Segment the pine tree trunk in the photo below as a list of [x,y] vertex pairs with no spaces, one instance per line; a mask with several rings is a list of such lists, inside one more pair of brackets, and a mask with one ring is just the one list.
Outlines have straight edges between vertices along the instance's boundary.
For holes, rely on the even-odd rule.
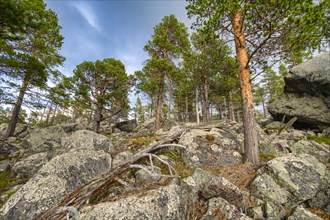
[[160,129],[161,126],[160,125],[162,111],[164,87],[164,80],[165,76],[164,73],[161,73],[159,84],[159,88],[158,93],[156,107],[156,112],[155,125],[155,129],[156,131]]
[[237,58],[239,66],[239,75],[241,88],[242,104],[243,117],[244,133],[244,146],[246,157],[246,161],[252,163],[256,165],[260,164],[260,159],[258,141],[258,135],[256,127],[256,123],[254,115],[254,105],[253,101],[252,88],[250,80],[250,71],[248,65],[248,52],[246,46],[245,36],[244,36],[241,12],[237,11],[234,16],[232,21],[232,25],[234,33],[234,38]]
[[19,92],[19,95],[12,112],[11,118],[7,128],[6,136],[7,138],[14,135],[15,131],[19,116],[19,114],[23,100],[26,90],[28,86],[29,80],[29,74],[26,74],[23,80],[23,82]]
[[265,101],[263,97],[262,98],[262,103],[264,116],[266,119],[267,116],[265,104]]
[[56,114],[58,106],[59,105],[55,104],[55,107],[53,115],[51,120],[51,124],[53,124],[55,119]]
[[210,116],[209,101],[209,83],[207,77],[205,77],[204,80],[204,85],[203,83],[204,91],[204,111],[205,117],[203,117],[203,119],[206,123],[207,122],[210,120]]
[[49,101],[48,101],[45,108],[44,108],[43,112],[39,121],[39,124],[42,123],[43,118],[46,112],[47,107],[49,103]]
[[100,129],[100,124],[101,122],[103,117],[102,112],[103,108],[103,104],[102,103],[98,103],[94,106],[96,106],[95,113],[94,112],[94,117],[93,130],[95,133],[99,133]]
[[198,102],[199,96],[199,92],[197,87],[196,90],[196,94],[195,101],[196,115],[196,119],[198,125],[200,123],[199,112]]
[[235,114],[233,105],[231,92],[229,92],[229,110],[230,120],[232,121],[236,121],[235,118]]
[[227,119],[228,111],[226,98],[224,95],[223,99],[224,97],[224,116],[225,122],[228,118]]
[[53,103],[51,101],[50,105],[47,115],[45,124],[48,125],[49,121],[50,113],[51,115]]
[[189,121],[188,120],[188,106],[189,108],[188,103],[188,96],[186,93],[185,100],[185,122]]

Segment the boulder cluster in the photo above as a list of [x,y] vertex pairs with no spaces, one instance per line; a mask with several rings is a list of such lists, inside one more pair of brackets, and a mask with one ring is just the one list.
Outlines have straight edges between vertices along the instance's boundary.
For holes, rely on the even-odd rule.
[[[53,219],[156,219],[181,220],[200,219],[207,220],[230,219],[285,219],[292,220],[311,219],[330,219],[330,179],[329,164],[330,160],[329,129],[329,91],[329,69],[320,68],[329,57],[329,53],[314,60],[319,65],[298,67],[292,69],[286,80],[287,85],[283,96],[269,109],[274,118],[281,120],[285,114],[286,119],[297,117],[294,127],[279,121],[258,125],[262,165],[258,166],[244,163],[244,147],[243,124],[227,121],[215,121],[206,124],[178,123],[167,130],[163,129],[157,132],[152,131],[154,120],[150,119],[140,126],[133,120],[114,125],[102,124],[102,134],[97,134],[89,130],[83,120],[44,128],[28,128],[20,124],[15,135],[7,140],[1,139],[1,135],[5,133],[6,124],[0,124],[0,220]],[[291,106],[296,101],[280,104],[282,99],[293,98],[300,101],[307,97],[321,103],[323,107],[307,102],[307,106],[313,106],[314,110],[306,108],[306,117],[299,114],[302,108]],[[306,79],[302,79],[302,72],[314,72]],[[294,78],[302,85],[294,88]],[[322,110],[322,115],[317,116],[316,109]]]

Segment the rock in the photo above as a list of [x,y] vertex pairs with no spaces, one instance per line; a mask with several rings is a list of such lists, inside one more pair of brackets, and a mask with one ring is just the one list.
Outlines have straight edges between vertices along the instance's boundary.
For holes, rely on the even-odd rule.
[[[135,177],[136,183],[145,184],[145,183],[148,184],[157,183],[161,178],[160,173],[161,175],[161,169],[158,167],[155,166],[154,165],[153,170],[151,166],[147,166],[146,168],[149,172],[146,171],[141,169],[135,173]],[[153,175],[150,175],[151,174]]]
[[242,156],[238,151],[241,147],[240,142],[234,137],[236,136],[231,133],[221,129],[214,129],[208,132],[203,130],[193,129],[183,135],[178,143],[188,147],[183,153],[183,158],[184,162],[190,165],[198,166],[202,165],[215,166],[220,166],[220,167],[233,165],[238,164],[242,162]]
[[85,130],[79,130],[75,132],[65,141],[69,144],[69,149],[85,149],[99,151],[97,150],[102,150],[106,152],[113,153],[114,149],[114,148],[110,140],[110,139],[103,135],[95,133],[96,132]]
[[323,219],[316,215],[310,212],[302,207],[298,206],[290,217],[288,217],[288,220],[323,220]]
[[327,128],[322,131],[322,135],[326,137],[330,137],[330,127],[328,128]]
[[114,167],[118,165],[128,159],[133,156],[133,153],[129,151],[123,151],[125,152],[121,152],[117,154],[113,157],[112,166]]
[[330,111],[323,100],[319,98],[308,95],[302,96],[298,94],[288,93],[283,93],[278,99],[268,106],[268,110],[274,119],[281,121],[284,115],[286,116],[286,121],[294,117],[298,117],[297,121],[292,125],[296,128],[304,128],[321,129],[325,127],[330,127]]
[[[26,132],[28,130],[28,126],[25,124],[17,124],[15,129],[14,136],[18,136],[22,133]],[[5,136],[6,134],[7,129],[8,127],[8,123],[4,123],[0,124],[0,138]]]
[[65,144],[65,140],[68,136],[68,135],[63,128],[59,125],[55,126],[53,126],[45,128],[36,128],[23,140],[22,147],[29,150],[30,153],[35,153],[42,152],[53,151],[59,148],[64,148]]
[[320,190],[313,198],[308,201],[309,206],[312,208],[319,208],[324,210],[330,213],[330,184],[324,189]]
[[173,184],[155,189],[136,193],[132,195],[117,199],[117,201],[100,203],[96,205],[83,207],[80,211],[80,219],[88,220],[91,219],[117,219],[134,220],[157,219],[166,219],[185,220],[189,211],[189,204],[191,200],[190,195],[186,188]]
[[329,66],[330,60],[330,52],[326,52],[328,53],[321,54],[306,62],[296,66],[291,69],[288,74],[285,78],[285,87],[284,89],[285,93],[309,94],[315,97],[321,97],[326,104],[329,109],[330,107],[330,64]]
[[67,133],[72,133],[78,130],[80,129],[78,128],[80,128],[78,123],[65,123],[60,125],[63,130]]
[[330,181],[330,175],[327,171],[326,167],[316,159],[309,155],[304,154],[297,157],[289,153],[287,156],[277,158],[270,161],[261,169],[258,172],[258,174],[255,179],[251,182],[250,187],[251,196],[252,195],[262,200],[266,201],[266,205],[265,210],[268,216],[279,215],[279,213],[283,213],[283,207],[294,208],[301,203],[309,200],[315,197],[318,192],[328,188]]
[[225,199],[221,198],[211,198],[208,202],[208,208],[206,213],[202,216],[201,220],[217,220],[222,219],[249,220],[252,218],[250,218],[243,213],[235,206],[229,203]]
[[291,69],[285,79],[285,84],[284,93],[268,107],[269,112],[275,120],[281,121],[285,114],[287,121],[294,117],[298,117],[298,120],[292,125],[297,128],[309,128],[321,130],[330,126],[330,64],[330,52],[318,56],[307,62],[301,64]]
[[225,199],[229,202],[237,207],[241,207],[243,202],[243,196],[239,188],[226,179],[222,177],[218,177],[213,175],[206,171],[199,168],[197,168],[193,174],[192,177],[195,182],[197,187],[201,193],[201,194],[205,199],[209,199],[215,197],[220,197]]
[[302,154],[306,154],[311,155],[316,158],[320,161],[324,163],[326,163],[330,162],[330,146],[326,144],[320,144],[314,141],[313,141],[302,140],[295,143],[289,147],[292,153],[298,156]]
[[43,152],[39,153],[37,153],[27,157],[20,161],[14,164],[13,168],[12,166],[12,171],[14,174],[16,178],[31,178],[45,163],[49,161],[50,158],[47,157],[47,153]]
[[143,123],[138,125],[137,129],[138,131],[142,129],[145,129],[150,130],[154,128],[155,124],[155,122],[156,118],[154,117],[149,119],[148,119],[143,122]]
[[78,187],[92,180],[95,176],[108,170],[111,165],[110,155],[102,151],[79,150],[81,151],[69,152],[55,157],[46,164],[37,172],[35,176],[31,179],[11,197],[9,199],[0,209],[0,219],[12,219],[19,220],[31,219],[42,212],[59,202],[62,197],[68,194]]
[[8,159],[4,160],[0,160],[0,172],[4,172],[9,170],[11,165],[11,164],[10,160],[6,160]]
[[8,155],[9,155],[13,153],[18,151],[19,149],[18,147],[14,145],[9,143],[2,140],[0,140],[0,159],[2,159],[8,157]]
[[115,124],[115,128],[117,128],[122,131],[129,132],[130,132],[134,131],[137,126],[137,121],[134,119],[130,119],[132,120],[128,120],[120,122],[119,122]]

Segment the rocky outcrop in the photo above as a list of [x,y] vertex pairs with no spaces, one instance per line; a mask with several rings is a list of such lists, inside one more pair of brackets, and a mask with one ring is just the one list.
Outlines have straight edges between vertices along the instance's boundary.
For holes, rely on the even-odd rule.
[[250,183],[250,191],[252,195],[266,202],[265,207],[266,216],[271,217],[285,217],[286,213],[284,207],[293,208],[304,202],[315,198],[319,192],[328,188],[330,181],[330,176],[325,166],[317,161],[316,159],[308,155],[301,155],[299,158],[292,155],[288,155],[286,156],[277,158],[270,161],[259,171],[257,177]]
[[9,199],[0,210],[0,219],[13,219],[20,220],[31,219],[43,211],[60,201],[61,198],[75,189],[93,179],[97,175],[106,171],[111,167],[111,160],[110,155],[102,151],[81,150],[79,151],[71,152],[60,155],[54,158],[42,167],[35,176],[31,179],[11,197]]
[[110,139],[105,136],[91,131],[85,130],[79,130],[75,132],[66,140],[65,141],[65,145],[68,145],[69,150],[76,149],[84,149],[93,150],[97,151],[102,150],[106,152],[112,153],[114,149]]
[[208,200],[208,199],[216,197],[220,197],[227,200],[229,202],[237,207],[241,207],[243,202],[243,196],[239,188],[226,179],[222,177],[218,177],[213,175],[206,171],[199,168],[197,168],[193,174],[192,177],[194,184],[198,189],[203,197]]
[[298,118],[294,125],[299,128],[307,128],[322,129],[330,126],[330,64],[330,52],[318,56],[307,62],[299,65],[291,69],[285,79],[285,85],[284,92],[280,97],[280,98],[270,105],[268,109],[273,118],[277,120],[281,120],[285,114],[287,120],[297,116]]
[[236,205],[231,204],[226,200],[222,198],[218,197],[216,198],[211,198],[208,202],[208,208],[206,213],[202,216],[201,220],[214,220],[225,219],[246,220],[251,220],[251,218],[246,215],[239,210]]
[[216,166],[222,167],[242,163],[242,156],[240,153],[242,146],[242,139],[240,139],[241,135],[238,134],[233,131],[217,128],[213,128],[209,131],[205,131],[200,129],[193,129],[185,133],[181,138],[179,142],[181,144],[187,146],[187,148],[183,154],[183,158],[186,163],[197,166],[201,165]]
[[128,120],[120,122],[119,122],[115,124],[115,128],[117,128],[122,131],[129,132],[130,132],[134,131],[137,126],[137,121],[134,119],[130,119],[132,120]]
[[149,219],[170,219],[185,220],[189,210],[189,203],[192,201],[186,188],[173,184],[168,185],[168,186],[135,194],[119,200],[111,202],[98,203],[97,205],[87,206],[81,209],[80,218],[78,219],[100,219],[98,220],[115,219],[140,220]]
[[310,212],[302,207],[297,207],[294,212],[288,219],[289,220],[323,220],[323,219],[316,215]]

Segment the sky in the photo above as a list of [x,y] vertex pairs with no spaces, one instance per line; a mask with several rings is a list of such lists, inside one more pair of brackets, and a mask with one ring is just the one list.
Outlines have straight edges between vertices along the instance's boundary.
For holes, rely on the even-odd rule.
[[162,21],[162,17],[173,14],[189,28],[192,22],[187,17],[185,7],[187,3],[183,0],[88,0],[84,1],[72,0],[46,0],[47,7],[51,9],[57,13],[60,25],[62,28],[61,33],[64,37],[64,43],[61,50],[61,54],[66,57],[66,61],[63,67],[58,68],[62,73],[72,76],[74,67],[84,61],[94,61],[106,58],[114,58],[122,61],[125,65],[128,74],[132,74],[136,71],[142,69],[142,64],[148,57],[147,53],[143,50],[144,45],[151,37],[153,33],[153,27]]

